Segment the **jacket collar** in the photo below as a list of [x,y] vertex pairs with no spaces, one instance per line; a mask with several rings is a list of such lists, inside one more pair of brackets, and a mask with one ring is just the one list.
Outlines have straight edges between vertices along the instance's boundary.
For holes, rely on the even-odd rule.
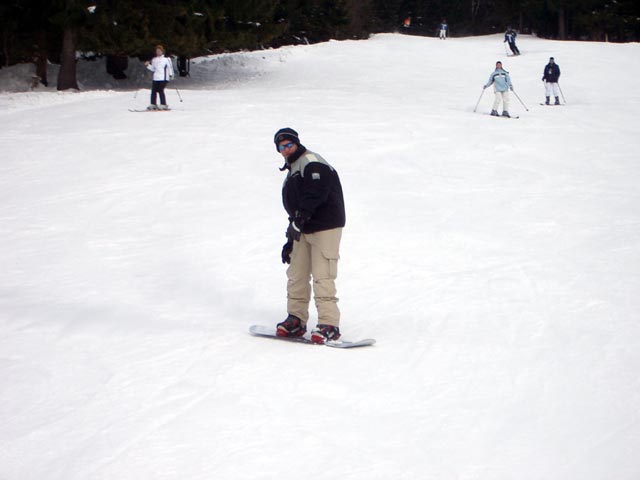
[[307,152],[307,148],[300,144],[297,149],[295,153],[290,156],[291,157],[287,158],[285,164],[279,169],[282,171],[286,170],[290,170],[292,165],[303,155]]

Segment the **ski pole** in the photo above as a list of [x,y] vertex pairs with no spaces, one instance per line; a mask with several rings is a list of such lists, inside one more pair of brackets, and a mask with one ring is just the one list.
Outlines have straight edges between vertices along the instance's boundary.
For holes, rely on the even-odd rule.
[[136,99],[137,97],[138,91],[139,91],[137,88],[134,94],[134,97],[132,98]]
[[558,87],[562,96],[563,102],[566,104],[567,103],[562,91],[561,87],[560,86],[559,81],[558,83]]
[[474,112],[476,112],[477,108],[484,93],[485,89],[486,88],[483,88],[480,96],[473,111]]
[[523,106],[527,112],[529,110],[524,103],[520,98],[513,88],[511,88],[511,90]]
[[183,100],[179,91],[177,87],[175,87],[175,89],[177,93],[181,103],[182,101],[183,103]]

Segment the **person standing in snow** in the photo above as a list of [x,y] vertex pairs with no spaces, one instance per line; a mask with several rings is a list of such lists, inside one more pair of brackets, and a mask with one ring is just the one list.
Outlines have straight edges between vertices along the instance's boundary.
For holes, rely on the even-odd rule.
[[[156,45],[156,55],[151,62],[145,62],[147,69],[153,72],[153,81],[152,83],[150,105],[146,108],[149,110],[168,110],[168,106],[166,102],[165,89],[168,83],[174,77],[174,72],[171,59],[165,56],[165,48],[161,45]],[[157,96],[159,93],[161,105],[157,106]]]
[[311,291],[310,281],[313,277],[313,290],[318,316],[318,324],[311,334],[311,340],[317,344],[339,339],[340,312],[337,306],[336,290],[337,266],[342,232],[346,220],[342,187],[337,171],[319,155],[308,150],[300,143],[298,133],[290,128],[284,128],[275,133],[274,140],[277,151],[286,159],[281,171],[288,170],[282,189],[283,204],[289,218],[289,225],[286,233],[287,239],[281,254],[282,262],[289,264],[287,271],[287,318],[277,325],[277,335],[283,337],[299,337],[305,334],[308,320]]
[[488,82],[483,86],[484,90],[493,84],[494,86],[495,97],[491,114],[493,116],[499,116],[497,110],[501,101],[503,104],[503,109],[502,116],[509,117],[509,90],[513,90],[513,86],[509,74],[502,66],[502,62],[496,62],[496,67],[494,71],[490,76]]
[[549,62],[544,69],[542,80],[545,84],[545,89],[546,99],[545,104],[550,105],[550,97],[552,93],[555,98],[555,105],[560,105],[559,94],[559,87],[558,82],[560,75],[560,68],[555,62],[554,57],[550,57]]
[[505,33],[505,35],[503,43],[508,41],[508,44],[514,56],[515,55],[520,55],[520,52],[517,46],[516,47],[516,42],[517,32],[510,27],[508,27]]
[[439,27],[439,38],[443,40],[446,40],[448,32],[448,26],[445,18],[444,20],[443,18],[442,22]]
[[412,20],[410,16],[408,18],[407,16],[403,22],[403,27],[407,33],[408,32],[410,31],[411,25]]

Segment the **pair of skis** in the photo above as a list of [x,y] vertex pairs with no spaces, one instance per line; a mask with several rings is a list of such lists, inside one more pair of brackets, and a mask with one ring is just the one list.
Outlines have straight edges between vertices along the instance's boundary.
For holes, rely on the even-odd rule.
[[157,112],[170,111],[172,110],[168,108],[166,109],[130,109],[127,111],[132,112]]
[[509,119],[518,119],[521,117],[517,116],[510,116],[496,115],[492,115],[489,113],[484,113],[484,115],[492,116],[493,117]]

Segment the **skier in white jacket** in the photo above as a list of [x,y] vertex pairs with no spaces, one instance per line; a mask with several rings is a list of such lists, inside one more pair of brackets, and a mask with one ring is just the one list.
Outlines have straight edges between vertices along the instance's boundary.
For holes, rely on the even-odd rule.
[[[151,62],[145,62],[147,69],[153,72],[153,81],[151,91],[151,98],[150,105],[146,108],[149,110],[168,110],[164,91],[168,82],[174,77],[174,72],[172,62],[170,58],[165,57],[165,48],[161,45],[156,45],[156,55]],[[159,93],[161,105],[157,106],[157,96]]]

